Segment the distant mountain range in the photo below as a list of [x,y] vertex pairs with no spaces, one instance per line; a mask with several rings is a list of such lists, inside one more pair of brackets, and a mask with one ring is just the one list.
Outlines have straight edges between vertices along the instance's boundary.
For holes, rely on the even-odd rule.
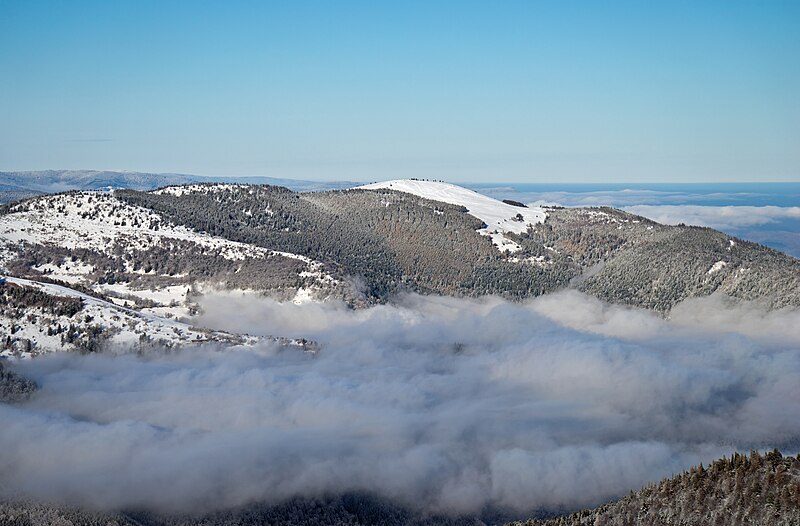
[[266,184],[286,187],[296,191],[317,191],[352,187],[358,184],[349,182],[323,182],[265,177],[222,177],[200,176],[184,174],[86,170],[47,170],[39,171],[0,172],[0,204],[45,193],[54,193],[72,190],[90,190],[129,189],[143,191],[152,190],[164,186],[197,183],[226,182],[231,183]]

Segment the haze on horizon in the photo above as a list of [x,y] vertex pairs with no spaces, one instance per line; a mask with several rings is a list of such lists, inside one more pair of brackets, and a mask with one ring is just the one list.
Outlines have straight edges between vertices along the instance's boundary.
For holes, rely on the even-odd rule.
[[220,3],[174,2],[72,2],[4,0],[0,12],[0,170],[101,169],[366,181],[404,177],[434,178],[465,182],[681,182],[800,181],[800,3],[792,2],[501,2],[411,2],[399,4],[362,2]]

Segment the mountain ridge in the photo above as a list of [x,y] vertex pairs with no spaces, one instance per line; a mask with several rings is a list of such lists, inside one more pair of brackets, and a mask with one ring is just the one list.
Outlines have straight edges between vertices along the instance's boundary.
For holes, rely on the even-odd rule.
[[244,182],[250,184],[268,184],[289,187],[297,191],[313,191],[351,187],[358,183],[348,182],[328,182],[257,176],[204,176],[176,173],[157,173],[116,170],[41,170],[39,171],[0,171],[0,203],[13,201],[45,193],[56,193],[74,190],[92,190],[129,189],[145,191],[171,185],[182,185],[196,183],[221,183],[230,182],[235,183]]
[[[383,303],[404,292],[470,297],[493,294],[519,301],[570,287],[607,301],[658,311],[665,315],[682,300],[718,293],[740,300],[761,302],[771,309],[800,306],[800,261],[779,252],[705,228],[664,225],[611,208],[517,207],[447,183],[424,181],[392,181],[362,188],[301,193],[270,185],[199,183],[166,186],[156,190],[72,191],[41,196],[0,207],[0,273],[41,283],[44,279],[70,287],[82,287],[123,307],[139,309],[150,315],[188,319],[197,311],[195,297],[215,288],[267,294],[281,301],[299,302],[337,300],[356,308]],[[30,347],[25,341],[7,347]],[[6,319],[6,326],[13,328],[18,322]]]
[[701,464],[693,467],[676,476],[648,486],[621,499],[590,510],[584,510],[554,519],[543,520],[537,519],[513,523],[506,526],[621,526],[626,525],[657,526],[662,524],[735,526],[749,524],[788,526],[800,523],[800,457],[784,457],[777,449],[763,454],[755,450],[746,455],[737,453],[718,460],[705,467]]

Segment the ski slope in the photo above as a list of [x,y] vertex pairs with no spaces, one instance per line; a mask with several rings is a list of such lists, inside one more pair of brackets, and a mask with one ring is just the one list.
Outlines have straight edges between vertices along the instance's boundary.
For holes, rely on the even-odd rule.
[[495,246],[502,251],[516,252],[520,249],[519,245],[502,234],[509,233],[522,234],[531,226],[544,222],[547,216],[541,207],[517,207],[478,193],[472,190],[449,183],[403,179],[374,183],[357,187],[366,190],[390,189],[445,203],[464,206],[469,214],[484,222],[487,226],[477,231],[481,234],[489,236]]

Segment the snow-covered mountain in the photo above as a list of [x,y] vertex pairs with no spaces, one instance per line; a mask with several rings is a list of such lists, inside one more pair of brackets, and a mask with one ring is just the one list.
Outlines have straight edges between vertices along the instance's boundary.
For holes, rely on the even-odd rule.
[[[169,259],[169,252],[180,246],[180,259],[193,254],[207,263],[216,260],[233,267],[232,273],[236,274],[245,265],[252,265],[258,262],[268,266],[290,265],[298,269],[294,281],[303,278],[294,294],[297,302],[314,296],[315,291],[327,290],[336,281],[326,273],[322,264],[300,255],[272,250],[198,232],[184,226],[174,224],[152,211],[126,203],[108,192],[83,192],[43,196],[34,200],[11,206],[8,213],[0,217],[0,268],[9,268],[20,255],[35,252],[35,247],[50,247],[51,254],[30,267],[52,279],[89,287],[100,293],[124,300],[140,300],[154,308],[161,308],[161,314],[186,315],[189,307],[189,294],[200,285],[214,285],[213,275],[205,282],[184,279],[182,268],[166,268],[161,272],[141,258],[143,254],[161,255]],[[113,272],[111,280],[103,268],[110,264]],[[51,251],[55,251],[66,257],[57,257]],[[120,273],[128,276],[120,280]]]
[[[136,333],[175,334],[174,327],[197,312],[197,297],[212,289],[253,291],[292,302],[341,300],[354,307],[389,301],[396,294],[408,291],[460,296],[495,294],[511,299],[523,299],[571,286],[605,300],[667,312],[682,299],[719,292],[735,298],[760,301],[773,308],[800,305],[800,262],[784,254],[704,228],[664,225],[610,208],[527,207],[501,202],[453,184],[403,179],[347,190],[297,193],[281,187],[243,184],[195,183],[146,192],[128,190],[71,192],[41,196],[0,208],[0,274],[39,283],[26,285],[54,295],[43,283],[71,288],[124,310],[105,315],[90,313],[113,333],[120,327],[106,320],[116,315]],[[178,328],[178,341],[198,340],[197,335]],[[5,324],[1,337],[20,324],[18,316]],[[39,342],[58,343],[32,328]],[[129,318],[131,311],[143,316],[138,322]],[[93,299],[83,307],[97,310]]]
[[[0,275],[4,276],[0,321],[1,355],[22,356],[61,349],[82,350],[97,348],[99,344],[128,348],[147,346],[175,346],[213,342],[231,346],[255,342],[251,337],[225,334],[192,327],[188,321],[196,310],[196,297],[213,288],[240,289],[245,292],[274,292],[284,300],[300,303],[323,298],[339,285],[323,264],[305,256],[234,241],[172,223],[151,210],[132,205],[115,197],[113,192],[89,191],[47,195],[8,207],[0,218]],[[22,289],[46,298],[21,310],[11,289]],[[79,299],[79,315],[73,301],[67,309],[46,307],[63,303],[62,298]]]

